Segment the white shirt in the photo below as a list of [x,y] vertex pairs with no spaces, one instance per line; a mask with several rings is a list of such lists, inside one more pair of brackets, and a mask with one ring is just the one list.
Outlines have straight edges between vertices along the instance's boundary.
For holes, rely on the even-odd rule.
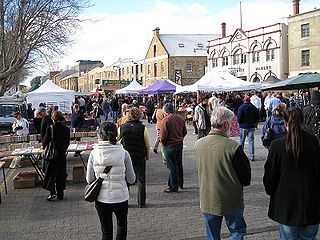
[[253,105],[258,109],[260,110],[261,108],[261,99],[256,95],[252,95],[254,96],[251,96],[250,100]]
[[79,98],[79,104],[81,107],[85,105],[85,100],[83,98]]
[[[28,121],[24,118],[19,119],[21,120],[15,119],[15,120],[12,126],[13,131],[19,136],[24,135],[28,135],[29,133],[29,125]],[[22,127],[22,129],[18,130],[16,130],[14,129],[18,127]]]

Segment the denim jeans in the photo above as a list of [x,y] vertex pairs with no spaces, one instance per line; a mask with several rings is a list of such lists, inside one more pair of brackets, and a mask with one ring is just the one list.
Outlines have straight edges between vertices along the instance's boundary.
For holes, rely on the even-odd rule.
[[116,123],[118,119],[118,111],[112,111],[112,118],[114,123]]
[[249,154],[251,159],[254,159],[254,134],[255,128],[246,129],[240,128],[240,145],[244,148],[245,141],[246,137],[248,137],[249,147]]
[[109,114],[110,110],[103,110],[105,119],[105,121],[108,121]]
[[158,150],[160,141],[160,135],[159,137],[160,133],[160,129],[157,129],[157,135],[156,140],[153,147],[154,150]]
[[302,227],[293,226],[289,226],[281,224],[279,224],[280,239],[283,240],[316,240],[316,236],[318,231],[319,224],[315,225],[310,225]]
[[112,240],[113,238],[113,213],[115,214],[117,221],[117,229],[116,240],[126,240],[127,234],[127,223],[128,205],[128,201],[117,203],[109,204],[96,201],[95,204],[96,210],[97,210],[101,225],[102,235],[102,240]]
[[183,181],[184,183],[183,176],[182,153],[183,148],[183,144],[176,144],[178,145],[164,146],[163,149],[163,154],[167,163],[167,167],[169,170],[169,175],[168,186],[171,191],[177,191],[178,187],[183,188]]
[[226,224],[230,232],[229,237],[230,240],[243,240],[245,235],[246,235],[246,223],[243,217],[244,209],[244,204],[242,203],[239,208],[236,209],[231,213],[224,216],[219,216],[211,214],[205,213],[204,214],[205,225],[207,233],[207,239],[210,240],[219,240],[222,238],[220,237],[221,231],[221,226],[223,217],[225,218]]

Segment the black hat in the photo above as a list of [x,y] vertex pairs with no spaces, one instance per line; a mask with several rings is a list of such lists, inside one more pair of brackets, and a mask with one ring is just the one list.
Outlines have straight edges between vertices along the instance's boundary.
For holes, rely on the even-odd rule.
[[174,108],[172,104],[173,103],[166,103],[163,108],[163,111],[167,113],[169,112],[173,113],[171,112],[174,112]]
[[311,101],[311,103],[316,105],[320,105],[320,92],[318,92],[314,91],[313,93],[312,91],[311,98],[310,103]]

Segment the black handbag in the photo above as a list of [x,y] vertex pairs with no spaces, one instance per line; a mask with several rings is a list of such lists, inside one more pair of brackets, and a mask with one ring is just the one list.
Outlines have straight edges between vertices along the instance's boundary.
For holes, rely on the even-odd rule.
[[265,133],[262,137],[262,145],[265,147],[271,146],[270,145],[274,137],[273,127],[273,123],[271,123],[271,126],[267,128],[266,132]]
[[[85,201],[92,202],[94,202],[98,197],[102,184],[102,183],[104,179],[99,176],[95,181],[90,184],[89,184],[85,187],[84,194]],[[106,167],[103,172],[104,173],[108,174],[110,172],[111,166],[106,166]]]
[[51,132],[51,139],[47,146],[45,148],[42,156],[44,160],[49,161],[49,162],[56,158],[57,158],[57,150],[54,142],[53,133],[53,127],[52,125],[50,126]]

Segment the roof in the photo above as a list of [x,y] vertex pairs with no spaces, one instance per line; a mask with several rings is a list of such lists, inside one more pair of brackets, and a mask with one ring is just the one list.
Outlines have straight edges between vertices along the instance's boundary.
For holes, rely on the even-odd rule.
[[67,76],[60,80],[61,81],[63,81],[71,78],[78,77],[79,77],[79,73],[78,72]]
[[120,67],[118,68],[129,66],[131,63],[132,65],[133,59],[131,58],[119,58],[116,62],[111,65],[111,67]]
[[54,84],[51,80],[47,80],[45,83],[35,90],[31,92],[28,93],[28,95],[40,94],[51,93],[60,93],[62,94],[71,93],[69,92],[74,93],[74,91],[72,90],[67,90],[58,86],[59,85]]
[[164,46],[168,52],[170,56],[207,56],[207,51],[208,41],[212,39],[220,37],[220,35],[218,34],[159,34],[159,37]]

